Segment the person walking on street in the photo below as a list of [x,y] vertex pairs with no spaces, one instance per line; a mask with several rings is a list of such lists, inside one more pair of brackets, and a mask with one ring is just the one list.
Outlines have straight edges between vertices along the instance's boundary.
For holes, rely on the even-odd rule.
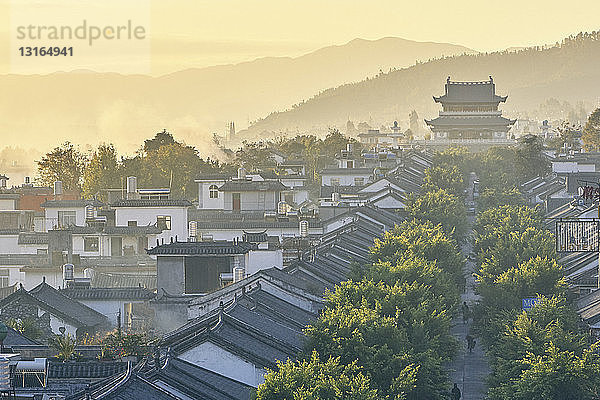
[[470,353],[472,353],[472,351],[475,347],[476,342],[475,341],[474,337],[469,334],[467,334],[466,339],[469,352]]
[[469,307],[466,302],[467,301],[464,301],[462,307],[461,306],[463,319],[463,324],[466,324],[468,321],[470,317],[470,311]]
[[461,396],[461,392],[456,383],[454,383],[454,386],[451,392],[451,396],[452,400],[460,400]]

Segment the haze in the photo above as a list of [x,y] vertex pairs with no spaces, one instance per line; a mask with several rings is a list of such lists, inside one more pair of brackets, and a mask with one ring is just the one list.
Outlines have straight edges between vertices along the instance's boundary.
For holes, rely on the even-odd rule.
[[[551,44],[571,34],[597,29],[600,3],[593,0],[582,0],[572,6],[557,0],[506,1],[500,2],[458,0],[450,2],[434,1],[409,2],[393,0],[360,1],[352,0],[304,1],[280,0],[249,1],[245,0],[195,1],[179,0],[165,1],[153,0],[151,5],[152,59],[152,75],[159,75],[187,68],[240,62],[266,56],[297,56],[328,45],[345,43],[355,38],[374,39],[391,36],[420,41],[430,41],[459,44],[480,51],[491,51],[514,47]],[[10,1],[2,0],[0,7],[2,38],[0,48],[7,49],[6,42]],[[8,56],[0,58],[0,73],[7,73]],[[44,3],[65,4],[59,0],[49,0]],[[140,1],[139,5],[147,5],[147,1]]]

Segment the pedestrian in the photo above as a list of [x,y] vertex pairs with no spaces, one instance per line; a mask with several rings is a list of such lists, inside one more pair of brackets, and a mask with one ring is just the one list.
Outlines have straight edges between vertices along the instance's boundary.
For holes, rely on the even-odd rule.
[[466,302],[467,301],[464,301],[462,307],[461,306],[463,319],[463,324],[465,324],[468,322],[470,315],[470,311],[469,307]]
[[451,392],[451,396],[452,400],[460,400],[461,396],[461,392],[456,383],[454,383],[454,386]]
[[466,337],[467,344],[469,352],[470,353],[472,353],[472,351],[474,348],[476,343],[474,337],[469,334]]

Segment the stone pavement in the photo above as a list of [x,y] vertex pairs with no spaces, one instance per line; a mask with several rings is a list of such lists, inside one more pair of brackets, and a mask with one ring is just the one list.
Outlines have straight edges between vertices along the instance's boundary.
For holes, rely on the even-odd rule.
[[[466,337],[470,330],[472,323],[472,318],[465,324],[463,323],[462,312],[454,318],[451,333],[457,338],[459,345],[459,352],[450,366],[450,378],[452,383],[457,383],[462,393],[461,400],[479,400],[485,398],[486,390],[485,380],[490,372],[490,369],[483,349],[479,339],[475,337],[476,345],[472,353],[467,350]],[[473,274],[475,266],[472,261],[467,260],[466,265],[465,272],[467,280],[465,293],[461,295],[461,305],[464,300],[471,307],[478,300],[478,296],[474,292],[474,281]],[[471,250],[471,243],[466,243],[462,249],[466,258]]]

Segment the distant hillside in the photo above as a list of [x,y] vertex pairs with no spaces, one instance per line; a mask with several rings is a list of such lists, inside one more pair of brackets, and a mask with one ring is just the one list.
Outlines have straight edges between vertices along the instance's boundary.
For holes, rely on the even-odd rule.
[[245,63],[186,70],[159,77],[102,73],[83,71],[45,75],[0,75],[0,126],[2,130],[3,145],[35,145],[44,150],[66,140],[82,143],[114,142],[121,151],[131,151],[138,147],[142,140],[165,128],[209,154],[215,155],[208,149],[213,132],[224,133],[227,122],[234,121],[240,127],[275,110],[285,109],[319,91],[345,83],[361,80],[392,68],[401,68],[414,64],[416,60],[424,61],[438,57],[467,53],[473,53],[470,49],[452,44],[416,42],[397,38],[386,38],[373,41],[357,39],[340,46],[330,46],[297,58],[265,58]]
[[262,137],[267,133],[325,132],[328,126],[344,127],[348,119],[355,121],[372,121],[372,125],[389,124],[395,120],[405,121],[412,108],[416,110],[421,118],[435,116],[440,108],[432,101],[432,96],[443,94],[446,76],[451,76],[453,80],[486,80],[489,75],[493,76],[499,94],[509,96],[507,103],[502,105],[506,115],[514,117],[536,109],[549,98],[572,102],[584,101],[596,105],[600,97],[600,34],[592,33],[566,39],[559,45],[549,48],[531,48],[486,54],[463,55],[423,63],[404,69],[381,74],[374,78],[324,91],[289,111],[277,112],[256,123],[243,133],[245,138]]

